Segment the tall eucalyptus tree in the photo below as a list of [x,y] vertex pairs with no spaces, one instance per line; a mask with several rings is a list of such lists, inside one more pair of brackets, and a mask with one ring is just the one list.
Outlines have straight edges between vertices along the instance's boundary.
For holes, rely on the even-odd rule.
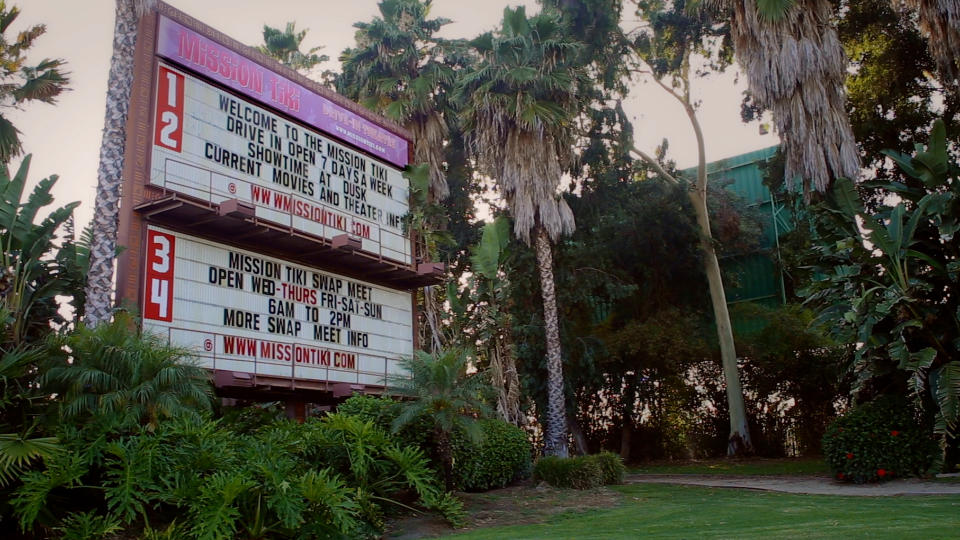
[[524,243],[535,247],[541,282],[547,349],[548,397],[545,432],[546,454],[566,456],[568,450],[562,361],[553,269],[552,243],[575,229],[574,215],[558,191],[564,166],[572,160],[573,122],[579,111],[578,83],[584,75],[576,56],[583,45],[568,38],[559,15],[551,9],[528,18],[523,7],[513,8],[504,9],[502,27],[495,33],[487,32],[470,42],[480,56],[478,64],[463,75],[456,92],[462,125],[479,170],[495,180],[514,220],[513,232]]
[[93,242],[90,248],[90,267],[86,288],[86,304],[84,320],[87,325],[92,327],[109,320],[112,312],[113,268],[116,248],[126,133],[125,129],[133,80],[134,56],[139,18],[155,6],[157,0],[116,0],[115,26],[112,55],[107,88],[105,121],[102,139],[98,172],[98,182],[93,221]]
[[648,76],[681,105],[691,125],[697,146],[698,164],[695,178],[690,179],[668,172],[655,157],[637,148],[632,151],[655,170],[661,179],[684,189],[693,208],[700,235],[700,249],[716,326],[725,383],[730,423],[727,454],[734,455],[745,454],[753,451],[737,360],[733,331],[708,212],[706,143],[697,114],[697,108],[691,96],[692,66],[699,58],[720,71],[731,63],[722,46],[724,29],[714,28],[708,21],[708,15],[702,12],[685,13],[683,1],[637,0],[637,5],[645,26],[631,34],[631,47],[639,71]]

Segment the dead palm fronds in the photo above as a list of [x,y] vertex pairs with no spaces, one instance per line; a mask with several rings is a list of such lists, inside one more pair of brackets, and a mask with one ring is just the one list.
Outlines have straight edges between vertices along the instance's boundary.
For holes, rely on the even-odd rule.
[[845,108],[846,98],[844,87],[847,62],[835,28],[832,23],[832,4],[827,0],[803,0],[759,3],[755,0],[722,0],[719,4],[732,12],[731,30],[736,56],[748,78],[749,90],[759,105],[772,111],[786,158],[786,177],[792,178],[798,175],[803,179],[805,190],[824,191],[833,179],[839,177],[856,178],[860,170],[856,144]]
[[960,0],[892,0],[895,9],[905,7],[917,13],[920,27],[928,41],[928,47],[945,81],[960,81]]

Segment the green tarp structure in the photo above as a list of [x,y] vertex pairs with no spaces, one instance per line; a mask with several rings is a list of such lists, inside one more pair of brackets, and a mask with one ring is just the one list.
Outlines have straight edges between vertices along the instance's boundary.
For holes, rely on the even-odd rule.
[[[769,307],[781,306],[786,300],[782,276],[776,261],[779,245],[777,238],[792,227],[789,209],[772,197],[769,189],[763,182],[762,164],[774,157],[778,146],[763,149],[712,162],[707,165],[708,183],[722,185],[756,210],[763,229],[761,242],[755,251],[720,258],[720,262],[725,278],[725,290],[734,328],[739,333],[747,333],[760,330],[765,322],[761,319],[738,316],[734,306],[741,303],[750,302]],[[688,169],[681,172],[689,178],[695,177],[696,169]]]

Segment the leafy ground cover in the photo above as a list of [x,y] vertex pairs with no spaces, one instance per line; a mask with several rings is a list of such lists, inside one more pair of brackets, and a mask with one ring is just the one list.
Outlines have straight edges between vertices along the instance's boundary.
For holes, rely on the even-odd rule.
[[693,461],[679,463],[675,461],[658,463],[654,462],[629,467],[629,473],[646,474],[749,475],[829,475],[829,469],[821,458],[802,458],[766,459],[752,458],[748,460],[734,460],[723,458],[721,459]]
[[631,538],[650,537],[671,538],[953,538],[960,523],[960,496],[892,497],[854,497],[795,495],[752,491],[681,486],[636,484],[596,490],[619,494],[620,502],[615,507],[566,510],[558,514],[540,516],[536,524],[488,527],[450,536],[454,538],[478,539]]

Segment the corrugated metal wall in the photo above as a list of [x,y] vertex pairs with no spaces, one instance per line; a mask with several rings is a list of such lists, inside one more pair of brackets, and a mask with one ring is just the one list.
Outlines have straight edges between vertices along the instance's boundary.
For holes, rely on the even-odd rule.
[[[725,290],[729,306],[748,301],[775,308],[785,302],[785,296],[782,277],[775,261],[778,244],[777,237],[787,231],[791,222],[786,209],[772,198],[769,189],[763,183],[763,173],[760,166],[775,155],[778,147],[774,146],[752,152],[709,163],[707,167],[709,183],[721,183],[746,203],[758,210],[763,230],[761,245],[755,252],[721,258],[720,263],[726,277]],[[732,324],[738,332],[760,331],[765,323],[762,319],[748,318],[733,314]],[[682,171],[689,177],[696,174],[695,168]]]

